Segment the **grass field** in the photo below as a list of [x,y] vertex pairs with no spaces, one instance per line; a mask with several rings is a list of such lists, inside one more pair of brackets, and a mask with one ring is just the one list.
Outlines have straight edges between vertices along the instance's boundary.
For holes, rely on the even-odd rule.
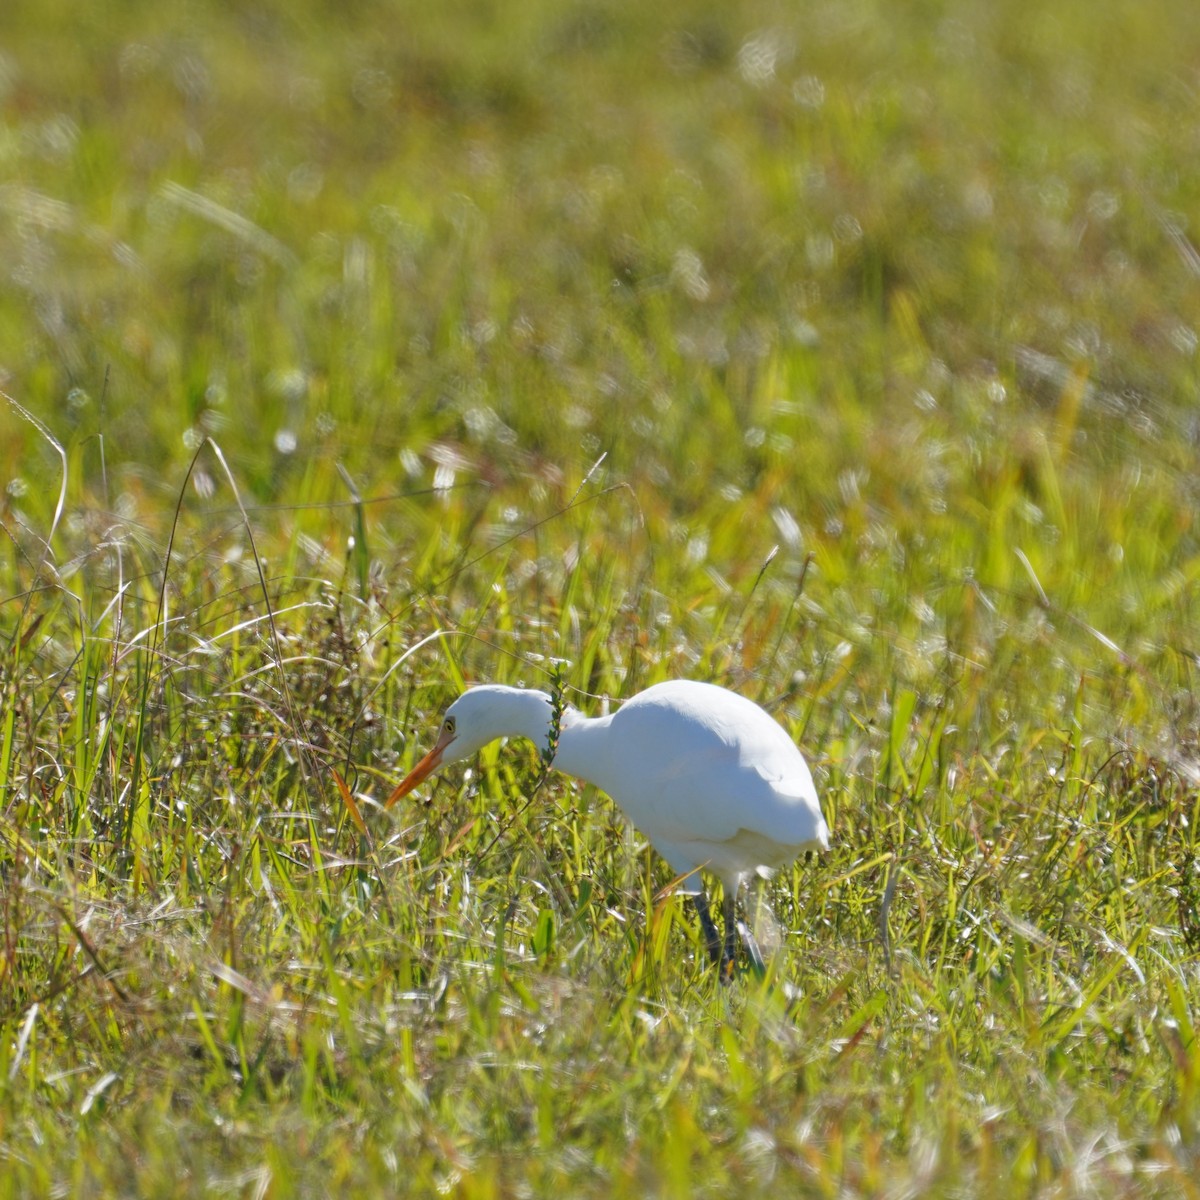
[[[1200,24],[1185,1],[919,4],[591,0],[498,2],[5,0],[0,13],[0,449],[0,1197],[347,1196],[1196,1196],[1200,1190],[1200,707],[1200,229]],[[835,844],[769,883],[771,973],[720,987],[670,875],[604,796],[555,776],[524,806],[540,772],[532,746],[495,747],[385,814],[380,802],[421,752],[464,679],[545,685],[558,662],[569,699],[591,713],[664,677],[714,679],[768,705],[810,757]]]

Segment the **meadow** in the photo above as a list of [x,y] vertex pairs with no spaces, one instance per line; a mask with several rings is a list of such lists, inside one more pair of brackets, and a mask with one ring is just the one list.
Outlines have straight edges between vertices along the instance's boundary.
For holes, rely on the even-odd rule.
[[[0,1197],[582,1196],[1196,1196],[1200,1190],[1200,705],[1200,24],[1184,0],[965,3],[468,0],[253,0],[3,0],[0,45]],[[716,681],[762,702],[811,762],[834,843],[764,885],[769,974],[720,985],[669,871],[603,794],[543,771],[531,745],[496,746],[385,812],[381,801],[429,745],[441,710],[467,680],[554,687],[589,714],[672,676]]]

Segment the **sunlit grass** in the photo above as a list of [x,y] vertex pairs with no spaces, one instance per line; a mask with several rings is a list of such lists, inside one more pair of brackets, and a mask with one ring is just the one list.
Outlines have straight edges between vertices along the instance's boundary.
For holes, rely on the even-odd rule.
[[[1197,527],[1197,27],[1186,5],[966,5],[946,14],[874,5],[441,5],[73,5],[12,0],[0,14],[0,329],[0,601],[0,1195],[625,1194],[1194,1195],[1198,1138]],[[547,685],[560,662],[571,700],[592,713],[664,677],[712,678],[767,704],[812,760],[835,845],[766,885],[779,936],[769,979],[719,987],[668,871],[603,796],[554,776],[523,806],[540,771],[531,747],[496,747],[386,814],[379,808],[464,680]]]

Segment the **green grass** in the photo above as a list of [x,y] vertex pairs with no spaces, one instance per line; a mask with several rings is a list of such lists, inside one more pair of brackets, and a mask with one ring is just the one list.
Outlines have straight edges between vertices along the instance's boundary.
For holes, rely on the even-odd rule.
[[[93,3],[5,0],[0,28],[0,388],[0,644],[0,1196],[582,1195],[1195,1196],[1200,1154],[1200,791],[1200,480],[1196,408],[1200,306],[1200,29],[1185,2],[965,5],[629,3]],[[545,684],[556,661],[584,709],[674,675],[716,680],[770,705],[812,761],[835,844],[766,887],[780,932],[770,979],[719,987],[669,873],[603,796],[554,776],[523,806],[540,773],[532,747],[496,747],[386,815],[378,808],[465,679]]]

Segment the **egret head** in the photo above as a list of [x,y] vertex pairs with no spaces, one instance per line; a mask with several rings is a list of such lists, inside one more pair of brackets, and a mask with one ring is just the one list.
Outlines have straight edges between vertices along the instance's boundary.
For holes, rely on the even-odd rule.
[[442,767],[471,757],[485,745],[499,737],[510,735],[536,736],[540,724],[542,731],[546,728],[550,710],[549,699],[544,693],[498,685],[483,685],[469,689],[450,705],[444,714],[434,746],[414,767],[388,798],[385,807],[390,807],[414,789],[419,783]]

